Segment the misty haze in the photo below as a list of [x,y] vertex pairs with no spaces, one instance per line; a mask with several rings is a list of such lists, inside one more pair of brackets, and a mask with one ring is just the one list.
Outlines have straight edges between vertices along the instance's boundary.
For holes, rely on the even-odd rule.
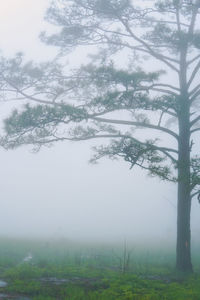
[[0,223],[0,299],[47,299],[102,299],[141,300],[171,299],[186,300],[200,299],[200,169],[199,142],[200,120],[199,110],[200,98],[200,0],[186,1],[76,0],[8,0],[0,2],[0,47],[1,51],[0,66],[0,105],[1,109],[0,160],[1,164],[0,175],[1,200]]

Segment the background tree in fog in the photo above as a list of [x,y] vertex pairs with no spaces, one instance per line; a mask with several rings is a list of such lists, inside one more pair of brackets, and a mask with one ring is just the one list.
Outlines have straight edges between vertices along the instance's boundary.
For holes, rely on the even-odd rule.
[[[37,148],[58,141],[70,140],[75,141],[94,139],[103,139],[103,144],[96,146],[92,162],[106,156],[113,158],[121,157],[130,164],[131,168],[136,165],[148,171],[150,175],[157,176],[161,179],[177,183],[178,189],[177,230],[177,253],[176,268],[181,271],[192,271],[190,222],[191,200],[200,194],[199,188],[200,180],[200,159],[195,150],[195,141],[200,130],[199,100],[200,92],[199,74],[200,66],[200,31],[199,24],[200,0],[177,0],[143,1],[119,0],[61,0],[53,2],[47,12],[46,19],[57,26],[55,34],[41,33],[41,40],[60,49],[58,60],[40,65],[25,63],[21,54],[10,60],[1,59],[1,83],[2,97],[18,100],[29,100],[26,105],[16,109],[5,121],[6,137],[1,140],[5,147],[14,148],[24,144],[33,144]],[[70,71],[65,62],[65,56],[79,48],[80,54],[85,45],[91,55],[89,64]]]

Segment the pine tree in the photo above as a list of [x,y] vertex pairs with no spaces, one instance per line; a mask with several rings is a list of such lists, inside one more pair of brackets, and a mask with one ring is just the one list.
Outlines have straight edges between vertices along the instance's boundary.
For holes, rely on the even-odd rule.
[[[200,157],[195,153],[193,145],[200,129],[200,117],[198,109],[200,93],[200,85],[198,79],[200,67],[200,32],[199,27],[200,0],[177,0],[141,1],[121,0],[61,0],[53,2],[47,12],[46,19],[61,29],[52,34],[42,33],[40,38],[46,43],[60,48],[60,63],[56,62],[39,65],[23,62],[23,57],[19,54],[12,60],[1,59],[1,88],[7,91],[6,98],[26,99],[28,103],[21,109],[16,109],[5,121],[6,136],[0,142],[7,148],[14,148],[23,144],[32,144],[38,147],[63,140],[71,140],[76,141],[102,138],[105,143],[95,148],[95,154],[91,161],[95,161],[105,156],[112,158],[121,157],[130,164],[131,168],[136,165],[148,171],[150,175],[157,176],[161,179],[177,183],[178,191],[177,224],[177,255],[176,266],[179,271],[192,272],[191,249],[190,216],[192,198],[199,197],[200,171]],[[64,62],[64,57],[77,48],[87,47],[88,52],[93,51],[90,63],[70,72]],[[131,57],[127,63],[119,64],[122,57]],[[145,140],[141,134],[142,128],[147,130]],[[155,70],[151,71],[152,64]]]

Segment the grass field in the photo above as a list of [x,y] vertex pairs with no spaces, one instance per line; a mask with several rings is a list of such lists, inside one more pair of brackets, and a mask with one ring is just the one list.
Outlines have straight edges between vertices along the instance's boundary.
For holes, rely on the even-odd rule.
[[200,300],[200,256],[197,249],[193,252],[193,261],[195,269],[195,274],[188,276],[183,276],[174,272],[174,265],[175,261],[174,252],[165,246],[158,248],[157,246],[153,248],[112,244],[106,245],[79,244],[70,242],[66,240],[54,241],[38,241],[16,240],[0,239],[0,280],[6,282],[7,286],[0,288],[0,299],[37,300],[52,300],[54,299],[65,300],[156,300],[160,299],[167,300]]

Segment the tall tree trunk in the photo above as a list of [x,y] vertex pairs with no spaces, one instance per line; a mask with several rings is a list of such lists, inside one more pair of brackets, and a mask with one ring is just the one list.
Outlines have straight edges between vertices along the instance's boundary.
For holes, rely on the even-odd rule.
[[189,103],[189,99],[183,95],[181,101],[181,106],[179,120],[179,148],[178,171],[178,199],[177,222],[177,249],[176,266],[178,271],[185,272],[192,272],[191,253],[191,242],[190,219],[191,208],[190,187],[190,125],[189,118],[190,120]]
[[178,185],[178,201],[177,222],[177,247],[176,266],[178,271],[185,272],[192,272],[191,253],[191,241],[190,222],[190,218],[191,204],[190,195],[188,191],[188,187],[184,184],[186,183],[180,181]]
[[176,267],[178,271],[185,272],[192,272],[193,270],[191,260],[191,242],[190,219],[191,208],[190,185],[190,101],[188,93],[187,74],[187,58],[188,46],[187,42],[181,50],[180,55],[180,70],[179,74],[180,88],[181,92],[180,95],[178,111],[179,111],[178,117],[179,123],[179,133],[178,150],[179,154],[178,161],[178,197],[177,220],[177,236]]

